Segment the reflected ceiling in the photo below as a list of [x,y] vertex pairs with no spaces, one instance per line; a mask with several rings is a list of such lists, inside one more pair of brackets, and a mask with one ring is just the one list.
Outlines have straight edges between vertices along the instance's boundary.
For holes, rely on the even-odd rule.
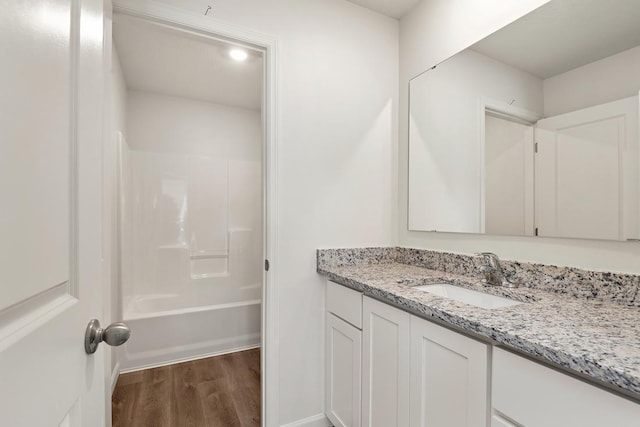
[[474,45],[471,49],[502,62],[528,72],[543,79],[559,74],[640,45],[640,0],[564,0],[550,2]]

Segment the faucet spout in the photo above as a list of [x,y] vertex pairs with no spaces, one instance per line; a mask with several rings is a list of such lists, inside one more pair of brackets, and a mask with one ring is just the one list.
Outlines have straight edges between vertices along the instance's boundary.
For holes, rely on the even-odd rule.
[[501,266],[499,257],[495,254],[490,252],[483,252],[476,255],[483,257],[484,265],[479,268],[484,275],[484,282],[491,285],[513,288],[518,286],[517,284],[512,282],[507,279]]

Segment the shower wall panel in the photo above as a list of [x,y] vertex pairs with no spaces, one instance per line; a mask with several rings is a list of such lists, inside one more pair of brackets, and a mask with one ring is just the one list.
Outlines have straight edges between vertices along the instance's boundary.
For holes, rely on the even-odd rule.
[[[122,254],[123,298],[125,318],[134,305],[130,302],[141,296],[176,296],[203,306],[236,302],[241,298],[234,290],[240,288],[259,288],[262,277],[262,176],[261,163],[262,137],[260,112],[172,96],[129,90],[127,106],[127,122],[128,148],[123,149],[122,186],[123,200],[121,214],[123,222]],[[207,292],[209,286],[226,292]],[[206,299],[214,293],[215,300]]]
[[[260,164],[256,162],[226,160],[199,156],[131,151],[131,195],[124,199],[130,199],[133,225],[130,230],[132,243],[132,273],[124,284],[125,300],[138,295],[183,294],[192,292],[193,284],[206,283],[217,286],[243,286],[260,282],[261,233],[261,197]],[[230,301],[208,301],[209,304]]]

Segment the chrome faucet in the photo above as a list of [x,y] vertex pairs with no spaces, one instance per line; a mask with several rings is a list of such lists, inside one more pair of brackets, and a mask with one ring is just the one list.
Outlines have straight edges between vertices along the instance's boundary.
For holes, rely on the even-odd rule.
[[484,273],[484,282],[490,285],[498,286],[502,286],[510,288],[514,288],[518,287],[518,283],[515,283],[509,280],[505,275],[500,264],[500,260],[496,254],[487,252],[476,254],[483,257],[485,263],[478,269]]

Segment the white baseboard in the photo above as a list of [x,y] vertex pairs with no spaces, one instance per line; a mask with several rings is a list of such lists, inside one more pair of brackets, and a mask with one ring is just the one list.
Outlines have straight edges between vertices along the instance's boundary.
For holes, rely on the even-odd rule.
[[332,425],[330,421],[326,417],[324,413],[322,413],[309,417],[289,423],[280,427],[331,427]]
[[120,364],[116,363],[113,369],[111,376],[111,394],[113,395],[120,373]]

